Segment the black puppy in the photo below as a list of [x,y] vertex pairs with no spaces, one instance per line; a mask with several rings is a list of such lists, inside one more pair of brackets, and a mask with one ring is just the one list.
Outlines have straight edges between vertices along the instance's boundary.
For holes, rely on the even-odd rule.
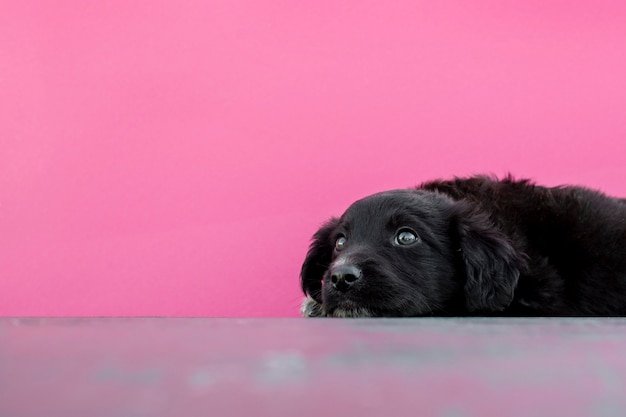
[[302,306],[303,316],[366,317],[372,316],[477,315],[527,316],[626,316],[626,200],[609,197],[599,192],[579,187],[546,188],[510,178],[499,180],[486,177],[471,178],[429,182],[414,189],[383,192],[357,201],[338,219],[333,217],[315,235],[301,270],[301,286],[307,297]]

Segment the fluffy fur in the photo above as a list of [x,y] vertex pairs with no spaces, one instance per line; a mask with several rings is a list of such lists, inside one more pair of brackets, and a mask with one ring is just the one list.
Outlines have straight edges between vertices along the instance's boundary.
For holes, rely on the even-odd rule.
[[551,316],[626,316],[626,200],[609,197],[599,192],[580,187],[542,187],[525,180],[472,177],[425,183],[416,188],[379,193],[355,202],[340,218],[332,218],[316,232],[301,270],[301,286],[306,296],[301,312],[306,317],[334,316],[341,317],[452,315]]

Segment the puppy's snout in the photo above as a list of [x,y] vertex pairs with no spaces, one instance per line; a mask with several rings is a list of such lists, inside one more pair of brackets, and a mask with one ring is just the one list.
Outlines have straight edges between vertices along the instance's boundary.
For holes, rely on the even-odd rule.
[[339,291],[343,292],[347,291],[360,279],[362,275],[362,271],[358,267],[351,265],[343,265],[335,267],[331,271],[331,282],[333,287]]

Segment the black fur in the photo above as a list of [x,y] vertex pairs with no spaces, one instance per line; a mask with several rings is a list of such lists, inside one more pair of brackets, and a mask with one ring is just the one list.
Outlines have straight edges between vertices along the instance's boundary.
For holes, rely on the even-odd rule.
[[[367,316],[481,315],[530,316],[626,316],[626,206],[624,199],[611,198],[599,192],[580,187],[541,187],[524,180],[473,177],[448,181],[432,181],[413,189],[382,192],[355,202],[339,219],[333,218],[316,233],[301,272],[302,289],[308,297],[303,306],[303,315],[348,317]],[[339,237],[346,237],[339,249],[334,248]],[[410,243],[397,237],[402,232]]]

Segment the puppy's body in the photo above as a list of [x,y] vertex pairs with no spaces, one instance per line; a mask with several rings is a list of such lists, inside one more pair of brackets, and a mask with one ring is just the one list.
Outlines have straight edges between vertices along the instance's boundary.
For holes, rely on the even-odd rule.
[[598,315],[626,315],[626,200],[613,198],[592,190],[579,187],[546,188],[508,178],[500,181],[484,177],[428,182],[415,189],[384,192],[357,201],[338,219],[332,219],[317,232],[302,268],[302,288],[308,297],[303,306],[304,316],[338,316],[505,315],[591,316]]

